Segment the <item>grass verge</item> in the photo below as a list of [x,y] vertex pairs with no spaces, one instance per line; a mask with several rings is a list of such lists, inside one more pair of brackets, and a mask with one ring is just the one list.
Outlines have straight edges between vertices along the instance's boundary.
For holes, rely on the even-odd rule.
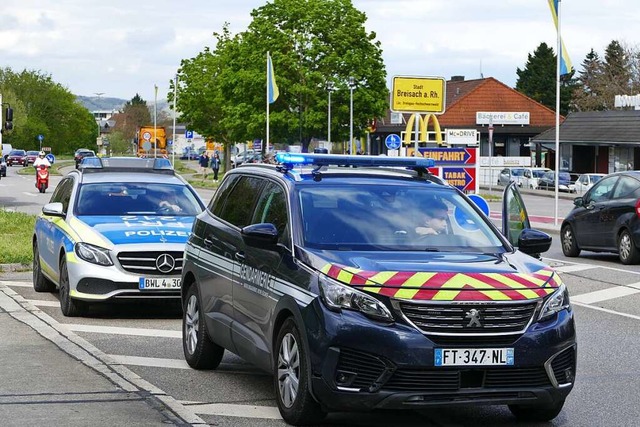
[[26,265],[31,265],[32,261],[32,255],[31,238],[34,228],[36,216],[18,212],[12,212],[0,210],[0,230],[3,230],[0,234],[0,264],[14,263],[18,263]]
[[[51,175],[62,175],[60,168],[72,165],[74,162],[72,159],[71,161],[67,160],[68,161],[62,161],[54,163],[51,167],[49,171]],[[36,171],[32,165],[27,167],[23,167],[17,171],[17,174],[22,175],[31,175],[35,176]]]

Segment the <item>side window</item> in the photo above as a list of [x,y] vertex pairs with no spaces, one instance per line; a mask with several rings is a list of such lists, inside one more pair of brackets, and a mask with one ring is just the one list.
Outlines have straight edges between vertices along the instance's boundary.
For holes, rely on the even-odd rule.
[[634,197],[634,193],[638,188],[639,184],[637,180],[627,176],[622,176],[619,180],[613,194],[613,199],[617,199],[630,198]]
[[222,210],[227,199],[229,194],[237,181],[239,177],[238,175],[232,175],[222,183],[222,184],[216,192],[216,194],[212,198],[207,208],[211,212],[215,215],[219,217]]
[[241,228],[250,224],[254,207],[257,199],[264,184],[264,180],[252,177],[242,176],[231,190],[225,201],[224,206],[218,216],[222,219],[236,226]]
[[252,223],[271,223],[275,225],[279,234],[279,242],[287,246],[290,240],[287,210],[286,194],[283,188],[279,185],[273,182],[268,182],[265,187],[256,206],[255,212],[253,216]]
[[530,170],[525,170],[523,175],[528,178],[531,178],[531,174]]
[[52,196],[50,202],[58,202],[62,203],[64,212],[67,212],[69,204],[74,182],[72,178],[64,178],[57,187]]
[[593,202],[598,202],[606,200],[610,198],[612,190],[618,178],[617,176],[613,176],[605,179],[600,180],[597,184],[594,185],[586,197],[587,198],[586,203]]

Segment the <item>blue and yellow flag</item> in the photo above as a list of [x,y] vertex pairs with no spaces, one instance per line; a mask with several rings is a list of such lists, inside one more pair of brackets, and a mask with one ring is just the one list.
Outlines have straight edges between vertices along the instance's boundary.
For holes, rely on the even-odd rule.
[[[560,35],[560,43],[561,47],[560,58],[560,75],[570,74],[573,68],[566,48],[563,41]],[[558,0],[548,0],[548,3],[551,10],[553,20],[555,25],[558,32],[560,31],[559,27],[558,16]]]
[[272,61],[269,53],[267,53],[267,99],[269,104],[275,102],[279,95],[279,90],[275,80],[275,76],[274,74]]

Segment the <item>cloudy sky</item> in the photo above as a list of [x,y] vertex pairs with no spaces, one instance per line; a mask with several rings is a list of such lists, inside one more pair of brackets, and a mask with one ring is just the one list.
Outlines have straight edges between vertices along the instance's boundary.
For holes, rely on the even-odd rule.
[[[212,33],[220,30],[226,20],[234,33],[245,30],[250,20],[250,11],[265,4],[266,0],[111,0],[98,2],[94,0],[20,0],[3,2],[0,12],[0,68],[9,67],[15,71],[26,69],[43,71],[77,95],[91,96],[102,92],[103,96],[129,99],[138,93],[149,102],[154,100],[154,85],[159,85],[158,99],[166,98],[169,85],[182,59],[193,57],[213,42]],[[353,0],[354,6],[367,13],[366,29],[375,32],[381,44],[389,81],[395,75],[443,76],[463,75],[468,79],[491,76],[511,86],[515,85],[517,67],[523,68],[530,53],[543,41],[555,47],[555,32],[547,0],[510,0],[496,1],[462,0]],[[614,39],[631,46],[639,44],[640,3],[636,0],[562,0],[561,5],[562,35],[574,65],[578,69],[591,47],[603,57],[605,47]]]

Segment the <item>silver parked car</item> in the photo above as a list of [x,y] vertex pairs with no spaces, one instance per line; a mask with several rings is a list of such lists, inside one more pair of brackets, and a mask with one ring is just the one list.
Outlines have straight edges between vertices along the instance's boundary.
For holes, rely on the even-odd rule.
[[522,179],[524,172],[524,167],[506,167],[501,170],[498,179],[498,185],[502,185],[506,186],[511,182],[516,182],[517,186],[522,188]]
[[584,193],[588,190],[597,182],[607,174],[595,173],[586,173],[579,176],[575,183],[575,191],[580,194]]

